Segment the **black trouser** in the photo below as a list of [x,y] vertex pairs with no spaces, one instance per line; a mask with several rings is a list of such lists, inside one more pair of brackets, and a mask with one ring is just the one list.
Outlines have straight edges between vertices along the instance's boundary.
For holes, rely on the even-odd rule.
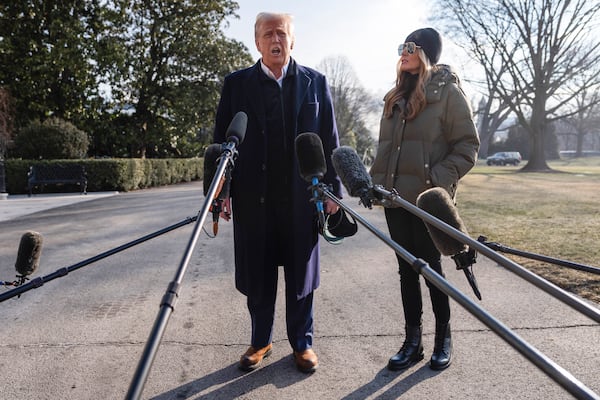
[[[313,292],[299,300],[296,295],[295,286],[288,284],[289,279],[286,279],[286,288],[285,292],[286,302],[286,324],[288,340],[294,351],[303,351],[312,347],[313,339]],[[252,326],[252,346],[258,349],[263,347],[272,342],[273,334],[273,325],[275,314],[275,307],[277,287],[277,267],[274,267],[274,273],[268,276],[269,281],[264,288],[265,292],[262,299],[247,298],[247,305],[250,313]],[[287,276],[288,271],[284,270]]]
[[[422,259],[428,263],[433,270],[444,276],[441,264],[441,256],[430,237],[425,225],[421,219],[403,208],[385,208],[385,215],[391,238],[414,256]],[[405,261],[397,254],[401,284],[401,293],[406,325],[415,326],[421,325],[422,315],[422,300],[419,274]],[[438,324],[448,323],[450,319],[449,297],[433,285],[426,281],[430,294],[433,311]]]
[[312,347],[314,326],[313,317],[313,292],[302,298],[297,298],[297,287],[292,259],[294,246],[290,232],[292,228],[290,220],[291,210],[291,205],[285,202],[276,201],[269,203],[270,214],[266,223],[267,239],[269,243],[269,251],[266,255],[263,271],[262,292],[260,296],[248,296],[247,303],[251,318],[252,328],[252,347],[261,348],[271,343],[272,339],[278,281],[279,266],[283,266],[285,285],[286,313],[286,324],[288,340],[294,351],[302,351]]

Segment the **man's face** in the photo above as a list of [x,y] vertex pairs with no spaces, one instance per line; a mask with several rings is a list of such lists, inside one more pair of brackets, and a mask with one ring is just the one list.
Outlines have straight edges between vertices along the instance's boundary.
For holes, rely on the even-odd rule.
[[281,69],[289,60],[294,43],[294,38],[290,35],[289,26],[285,20],[281,19],[268,20],[260,24],[258,28],[255,40],[258,51],[261,53],[263,62],[271,71],[277,74]]

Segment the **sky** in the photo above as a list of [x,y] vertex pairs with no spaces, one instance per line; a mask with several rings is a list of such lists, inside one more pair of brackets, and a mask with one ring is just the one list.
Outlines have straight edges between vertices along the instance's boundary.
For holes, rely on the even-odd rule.
[[[281,0],[277,1],[265,0],[238,0],[239,8],[236,13],[241,17],[229,19],[230,26],[224,30],[227,36],[241,41],[247,46],[256,61],[260,56],[254,42],[254,23],[257,14],[262,11],[291,13],[294,17],[296,40],[292,55],[300,64],[315,68],[324,58],[343,56],[347,58],[361,85],[372,94],[382,96],[394,85],[396,63],[398,59],[397,48],[412,31],[427,26],[425,20],[427,15],[426,0]],[[440,62],[446,62],[443,51]]]

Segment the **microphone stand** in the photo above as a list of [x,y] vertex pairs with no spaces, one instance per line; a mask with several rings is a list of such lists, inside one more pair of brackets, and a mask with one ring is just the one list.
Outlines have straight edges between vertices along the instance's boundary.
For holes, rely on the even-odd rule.
[[[569,392],[578,399],[593,399],[600,400],[599,396],[563,368],[550,359],[515,333],[472,300],[457,289],[433,269],[423,259],[418,259],[355,212],[334,195],[324,183],[312,186],[318,191],[319,195],[330,199],[352,216],[356,220],[391,248],[418,273],[443,292],[452,298],[483,323]],[[408,202],[389,192],[376,188],[377,192],[382,190],[387,198],[403,206],[408,205],[416,209],[422,218],[426,216],[431,219],[430,223],[443,230],[445,223]],[[457,232],[464,236],[461,232],[451,227]],[[479,242],[479,246],[483,247]]]
[[478,239],[479,242],[494,250],[523,257],[553,264],[596,274],[600,274],[600,268],[576,263],[546,256],[534,253],[527,252],[508,247],[496,242],[488,242],[486,236],[479,236]]
[[183,278],[213,200],[216,196],[219,184],[227,168],[233,165],[233,161],[237,156],[237,151],[233,142],[229,142],[223,145],[223,152],[220,157],[220,161],[207,194],[203,205],[197,216],[196,223],[186,249],[174,278],[169,284],[165,293],[161,301],[159,313],[156,318],[150,335],[144,349],[125,399],[139,399],[148,376],[170,316],[174,310]]
[[186,219],[162,229],[109,250],[87,259],[79,262],[70,266],[61,268],[50,274],[32,279],[28,283],[20,285],[9,291],[0,294],[0,303],[11,298],[17,296],[32,289],[38,288],[45,284],[45,283],[66,275],[71,272],[81,268],[90,264],[118,253],[144,242],[196,221],[197,217],[187,217]]

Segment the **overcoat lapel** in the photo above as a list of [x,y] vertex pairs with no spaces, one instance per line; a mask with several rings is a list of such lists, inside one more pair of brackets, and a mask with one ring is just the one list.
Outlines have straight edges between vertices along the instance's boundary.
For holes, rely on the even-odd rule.
[[301,106],[307,94],[308,89],[311,83],[311,78],[305,73],[304,69],[298,67],[297,71],[296,88],[295,114],[296,118],[294,119],[297,121],[301,110]]
[[253,114],[257,116],[259,124],[260,124],[261,132],[265,133],[264,132],[266,124],[265,117],[264,103],[261,98],[260,91],[260,76],[259,78],[260,70],[260,60],[254,67],[250,75],[244,84],[247,86],[247,90],[244,91],[247,95],[246,101],[250,108],[252,108],[254,112]]

